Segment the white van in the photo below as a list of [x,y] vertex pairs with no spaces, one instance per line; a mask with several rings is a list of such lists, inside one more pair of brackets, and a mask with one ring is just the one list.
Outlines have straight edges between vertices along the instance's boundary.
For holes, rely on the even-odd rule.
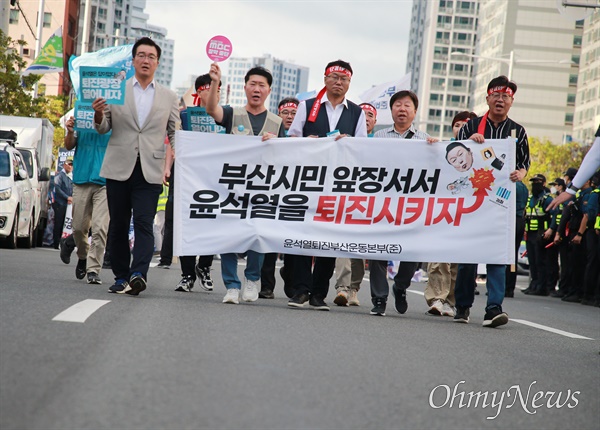
[[33,244],[35,221],[33,210],[33,202],[36,194],[29,179],[28,172],[20,152],[8,143],[0,143],[0,240],[6,247],[14,249],[17,244],[26,248],[31,248]]

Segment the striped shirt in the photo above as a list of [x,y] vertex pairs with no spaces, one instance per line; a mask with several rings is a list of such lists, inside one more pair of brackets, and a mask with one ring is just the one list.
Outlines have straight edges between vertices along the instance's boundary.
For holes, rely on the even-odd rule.
[[393,138],[400,139],[406,139],[409,132],[413,133],[411,139],[422,140],[426,140],[430,137],[428,134],[417,130],[412,123],[409,128],[403,133],[399,133],[396,131],[394,126],[387,128],[382,129],[376,132],[373,137]]
[[[516,153],[516,170],[524,169],[528,172],[530,165],[530,159],[528,141],[527,135],[524,127],[507,117],[505,120],[500,123],[496,128],[493,123],[488,117],[484,135],[484,139],[503,139],[511,137],[511,132],[514,128],[516,132],[517,144]],[[479,117],[469,120],[460,130],[458,136],[458,140],[466,140],[476,133],[483,117]]]

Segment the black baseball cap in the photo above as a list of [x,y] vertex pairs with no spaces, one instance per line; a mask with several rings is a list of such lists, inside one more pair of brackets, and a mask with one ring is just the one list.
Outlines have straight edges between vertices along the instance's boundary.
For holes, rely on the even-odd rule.
[[529,179],[530,182],[535,181],[540,181],[545,183],[546,182],[546,178],[544,175],[540,174],[537,174],[535,175]]
[[574,178],[578,171],[578,169],[571,167],[570,166],[563,174],[563,176],[567,176],[571,178]]
[[564,180],[561,178],[556,178],[554,181],[549,183],[549,185],[559,185],[563,187],[564,188],[566,188],[566,184]]

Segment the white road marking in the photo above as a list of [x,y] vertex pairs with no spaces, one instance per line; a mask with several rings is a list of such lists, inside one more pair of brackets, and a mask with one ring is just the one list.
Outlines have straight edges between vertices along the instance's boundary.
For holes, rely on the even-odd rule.
[[576,339],[594,340],[594,339],[557,329],[528,321],[519,319],[515,319],[511,318],[510,321],[515,322],[526,325],[543,330],[562,335],[568,337]]
[[83,323],[97,310],[104,305],[110,302],[109,300],[104,300],[86,299],[68,308],[54,317],[52,320],[57,321],[76,322]]
[[424,296],[424,292],[423,292],[416,290],[408,289],[405,291],[409,292],[423,296]]

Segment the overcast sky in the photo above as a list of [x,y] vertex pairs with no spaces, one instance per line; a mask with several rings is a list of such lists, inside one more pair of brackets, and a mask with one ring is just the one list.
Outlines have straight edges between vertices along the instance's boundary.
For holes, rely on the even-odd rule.
[[[234,57],[254,57],[268,53],[277,58],[310,68],[308,90],[319,89],[323,86],[323,71],[328,62],[339,59],[351,62],[354,72],[348,98],[353,99],[373,85],[395,80],[405,75],[412,0],[382,1],[378,0],[358,1],[345,0],[341,1],[326,0],[312,1],[257,1],[147,0],[145,12],[150,16],[149,23],[168,28],[168,38],[175,40],[174,65],[172,87],[180,86],[191,74],[197,75],[209,72],[210,61],[205,52],[206,43],[214,35],[224,35],[232,41]],[[221,64],[225,75],[228,67],[227,61]]]

